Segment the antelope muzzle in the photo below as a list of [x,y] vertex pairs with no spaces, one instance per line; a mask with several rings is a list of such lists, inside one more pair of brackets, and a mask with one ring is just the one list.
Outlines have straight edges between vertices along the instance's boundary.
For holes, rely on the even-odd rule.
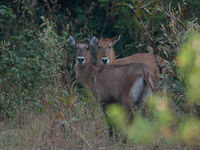
[[103,57],[101,60],[101,63],[104,64],[109,64],[109,59],[107,57]]
[[80,64],[85,64],[85,57],[81,56],[80,56],[78,57],[77,58],[77,63]]

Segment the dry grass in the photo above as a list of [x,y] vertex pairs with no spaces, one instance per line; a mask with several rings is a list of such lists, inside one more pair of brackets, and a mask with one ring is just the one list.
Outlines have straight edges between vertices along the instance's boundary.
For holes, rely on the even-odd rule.
[[160,149],[165,150],[172,149],[176,150],[189,149],[193,149],[186,146],[180,145],[170,145],[165,142],[160,138],[151,144],[142,145],[135,145],[129,142],[123,145],[121,137],[116,141],[110,141],[108,135],[107,126],[105,122],[103,114],[99,106],[93,102],[89,102],[86,106],[88,110],[83,109],[83,102],[74,101],[74,103],[68,108],[60,106],[60,112],[53,111],[53,109],[49,107],[45,107],[45,111],[40,115],[33,113],[29,113],[21,114],[17,115],[16,120],[7,120],[0,123],[0,150],[122,150],[147,150],[151,149],[160,150]]

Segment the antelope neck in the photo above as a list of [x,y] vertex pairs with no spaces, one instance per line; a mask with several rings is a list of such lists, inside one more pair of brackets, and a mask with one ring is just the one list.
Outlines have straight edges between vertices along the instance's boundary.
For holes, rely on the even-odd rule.
[[80,65],[76,66],[76,77],[78,82],[83,86],[88,86],[92,92],[95,98],[97,98],[96,83],[96,68],[92,63],[88,63],[90,64]]

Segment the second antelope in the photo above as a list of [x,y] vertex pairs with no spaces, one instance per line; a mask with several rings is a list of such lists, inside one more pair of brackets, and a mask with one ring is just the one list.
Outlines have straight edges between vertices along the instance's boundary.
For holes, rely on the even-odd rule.
[[133,63],[125,65],[114,65],[102,66],[96,67],[92,62],[92,58],[91,54],[90,47],[94,45],[98,40],[94,37],[92,38],[89,43],[77,43],[71,35],[67,40],[72,47],[76,48],[76,60],[75,71],[77,82],[84,86],[87,86],[92,92],[95,98],[98,99],[101,105],[104,112],[108,104],[114,103],[118,103],[122,105],[126,109],[128,113],[131,113],[133,106],[144,103],[146,99],[150,96],[153,91],[154,93],[155,85],[155,78],[153,72],[146,65],[138,63]]
[[116,59],[115,52],[113,48],[113,45],[117,42],[119,41],[120,37],[119,35],[118,39],[114,38],[115,39],[104,38],[100,38],[98,42],[98,46],[97,59],[99,65],[115,64],[119,65],[120,64],[126,64],[135,62],[136,63],[142,63],[146,65],[151,69],[157,78],[159,74],[162,73],[162,66],[165,66],[167,62],[167,61],[162,58],[158,55],[144,53],[134,54],[134,55],[123,58]]

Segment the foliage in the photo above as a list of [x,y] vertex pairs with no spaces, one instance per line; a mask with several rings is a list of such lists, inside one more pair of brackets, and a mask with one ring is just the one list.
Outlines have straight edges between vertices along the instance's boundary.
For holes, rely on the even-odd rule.
[[18,33],[18,35],[8,40],[1,41],[1,59],[0,64],[1,80],[1,108],[1,114],[10,116],[20,106],[22,110],[28,105],[42,105],[43,93],[40,91],[45,89],[49,86],[54,86],[60,82],[62,77],[61,68],[63,64],[63,54],[65,54],[65,36],[59,36],[53,31],[54,25],[47,20],[42,17],[43,23],[39,27],[41,31],[36,28],[34,29],[25,29]]
[[185,83],[187,86],[187,91],[186,95],[188,100],[191,102],[199,105],[199,101],[200,95],[199,91],[200,83],[200,68],[199,63],[200,59],[200,51],[199,47],[200,41],[200,37],[198,33],[197,35],[193,35],[193,36],[188,42],[184,44],[182,50],[179,54],[178,59],[178,65],[180,66],[181,72],[183,72],[184,79]]

